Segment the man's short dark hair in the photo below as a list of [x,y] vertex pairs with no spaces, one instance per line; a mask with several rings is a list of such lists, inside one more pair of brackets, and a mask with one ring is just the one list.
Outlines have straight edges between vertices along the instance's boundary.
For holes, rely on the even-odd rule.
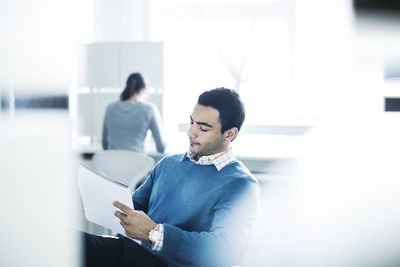
[[219,114],[219,120],[221,124],[221,133],[223,133],[227,130],[236,127],[239,131],[241,127],[245,118],[245,111],[244,106],[242,102],[238,93],[234,90],[222,87],[207,91],[201,94],[198,99],[198,104],[205,106],[210,106],[218,110]]

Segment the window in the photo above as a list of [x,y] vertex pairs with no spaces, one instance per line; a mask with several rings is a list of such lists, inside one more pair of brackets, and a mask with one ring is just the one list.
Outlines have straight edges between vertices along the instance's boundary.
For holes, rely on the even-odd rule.
[[220,1],[169,1],[165,3],[161,1],[152,1],[150,8],[150,41],[163,41],[165,61],[164,66],[165,104],[164,119],[169,121],[173,125],[187,121],[188,115],[196,101],[197,97],[202,91],[222,86],[239,90],[246,105],[247,115],[246,124],[266,125],[278,119],[292,119],[291,107],[293,94],[292,82],[293,50],[292,44],[294,33],[292,22],[294,11],[294,1]]

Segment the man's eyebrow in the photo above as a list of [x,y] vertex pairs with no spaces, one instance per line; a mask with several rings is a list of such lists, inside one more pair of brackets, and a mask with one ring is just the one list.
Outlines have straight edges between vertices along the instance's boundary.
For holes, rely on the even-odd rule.
[[[203,125],[210,128],[213,128],[213,126],[205,122],[196,122],[196,124]],[[190,117],[191,121],[194,121],[191,115]]]

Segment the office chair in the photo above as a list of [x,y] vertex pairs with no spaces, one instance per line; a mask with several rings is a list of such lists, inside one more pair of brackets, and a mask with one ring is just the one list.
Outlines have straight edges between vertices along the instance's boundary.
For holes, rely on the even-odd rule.
[[94,166],[97,170],[103,174],[120,182],[128,186],[133,194],[133,193],[138,182],[148,174],[154,165],[154,160],[150,157],[146,155],[136,152],[125,150],[103,150],[95,153],[92,160]]
[[243,249],[239,255],[238,259],[236,261],[235,265],[231,266],[234,267],[240,267],[242,264],[244,256],[247,250],[247,248],[250,242],[252,234],[252,231],[250,231],[250,232],[246,239],[245,245]]

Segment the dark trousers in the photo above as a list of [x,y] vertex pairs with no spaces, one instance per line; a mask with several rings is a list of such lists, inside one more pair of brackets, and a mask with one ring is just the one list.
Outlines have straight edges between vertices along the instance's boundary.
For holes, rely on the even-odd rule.
[[114,238],[110,238],[83,233],[84,263],[86,267],[142,267],[167,267],[167,265],[156,256],[151,253],[140,245],[129,239],[124,237]]

